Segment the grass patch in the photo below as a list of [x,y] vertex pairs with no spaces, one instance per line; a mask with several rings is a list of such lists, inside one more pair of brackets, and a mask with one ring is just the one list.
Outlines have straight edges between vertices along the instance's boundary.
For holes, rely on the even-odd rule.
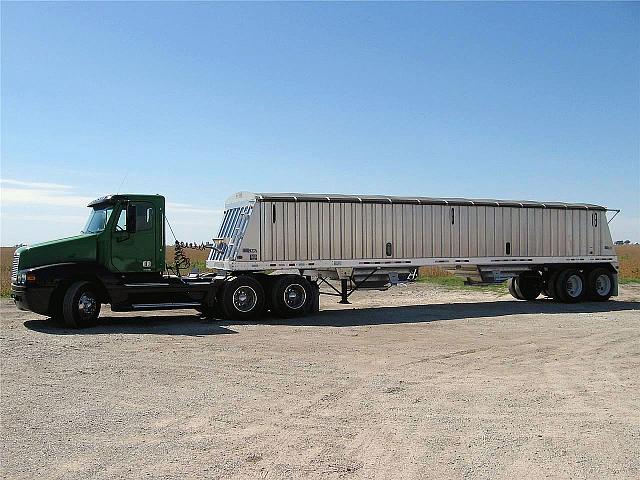
[[461,277],[456,276],[438,268],[427,267],[423,269],[421,268],[419,272],[418,282],[441,286],[451,289],[472,290],[482,289],[482,290],[500,294],[508,294],[508,289],[506,283],[486,285],[465,285],[465,279]]

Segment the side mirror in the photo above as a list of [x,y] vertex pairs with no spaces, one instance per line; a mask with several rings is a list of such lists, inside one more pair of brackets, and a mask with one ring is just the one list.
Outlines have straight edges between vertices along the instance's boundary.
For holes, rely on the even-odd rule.
[[126,229],[127,233],[136,233],[136,219],[137,221],[136,212],[136,205],[128,205],[126,212]]

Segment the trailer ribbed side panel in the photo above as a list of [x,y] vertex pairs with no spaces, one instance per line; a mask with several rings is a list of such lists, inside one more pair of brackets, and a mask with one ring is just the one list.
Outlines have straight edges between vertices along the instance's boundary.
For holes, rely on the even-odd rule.
[[[262,201],[260,210],[260,260],[267,261],[433,258],[574,256],[610,254],[603,250],[603,238],[610,238],[604,210],[590,211],[583,209],[475,205],[436,205],[303,201]],[[226,235],[235,218],[225,216],[222,229]]]

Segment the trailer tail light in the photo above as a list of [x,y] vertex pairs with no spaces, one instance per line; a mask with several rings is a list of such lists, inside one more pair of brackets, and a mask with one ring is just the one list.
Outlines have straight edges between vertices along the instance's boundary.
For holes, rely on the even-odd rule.
[[32,273],[28,273],[26,276],[26,282],[31,283],[35,283],[36,281],[36,275]]

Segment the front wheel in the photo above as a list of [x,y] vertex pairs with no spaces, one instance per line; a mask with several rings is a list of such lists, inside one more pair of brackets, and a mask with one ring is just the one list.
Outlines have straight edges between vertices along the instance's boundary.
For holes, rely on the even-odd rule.
[[101,304],[95,288],[90,282],[82,281],[73,284],[69,287],[64,296],[62,304],[62,315],[65,325],[70,328],[77,328],[91,325],[96,323],[100,312]]

